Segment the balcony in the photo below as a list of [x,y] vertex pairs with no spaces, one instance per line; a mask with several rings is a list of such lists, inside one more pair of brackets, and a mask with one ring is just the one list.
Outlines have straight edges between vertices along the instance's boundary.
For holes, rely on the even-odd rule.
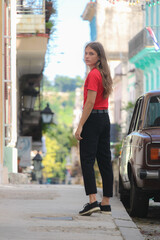
[[38,0],[34,1],[28,0],[17,0],[16,5],[17,12],[16,16],[17,38],[17,68],[18,78],[26,74],[41,74],[43,70],[45,54],[47,49],[48,38],[48,34],[46,34],[46,16],[47,8],[46,10],[47,2],[44,0]]
[[[129,41],[129,57],[128,55],[129,59],[130,59],[136,55],[141,51],[146,48],[153,48],[153,41],[148,32],[145,27],[144,29],[139,32],[136,36],[132,38],[133,39]],[[152,29],[154,32],[156,36],[158,41],[160,40],[160,26],[156,26],[158,27],[152,27]]]
[[86,20],[91,21],[95,15],[96,13],[96,2],[89,2],[86,7],[82,15],[83,20]]
[[18,34],[17,39],[17,45],[16,43],[17,51],[17,70],[18,78],[26,74],[41,74],[43,70],[44,66],[45,55],[47,48],[48,38],[46,35],[42,36],[29,36],[24,34],[24,35],[19,36]]
[[[18,79],[17,83],[18,87],[18,131],[20,136],[28,136],[32,137],[32,149],[40,149],[42,145],[41,139],[42,135],[42,125],[40,111],[40,87],[44,65],[45,57],[48,41],[49,36],[46,32],[46,22],[49,18],[51,13],[51,4],[45,4],[50,1],[42,0],[17,0],[16,4],[17,10],[16,18],[17,26],[17,37],[16,41],[17,57],[17,75]],[[25,101],[24,93],[27,88],[31,84],[34,89],[38,91],[38,95],[36,97],[35,104],[34,108],[29,109],[23,105]]]
[[17,34],[20,33],[45,33],[45,2],[44,0],[38,1],[38,4],[29,3],[29,1],[21,1],[17,0],[17,13],[16,22],[17,30]]
[[[155,51],[153,41],[147,30],[145,28],[139,32],[129,43],[129,50],[128,57],[130,61],[130,62],[134,64],[136,68],[140,69],[146,73],[150,72],[160,64],[160,52]],[[154,32],[157,38],[157,39],[159,43],[160,37],[160,26],[156,26],[158,27],[152,27],[152,29]]]

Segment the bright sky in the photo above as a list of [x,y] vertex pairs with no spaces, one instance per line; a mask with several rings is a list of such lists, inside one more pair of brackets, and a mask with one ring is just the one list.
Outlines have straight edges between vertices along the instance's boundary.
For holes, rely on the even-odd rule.
[[90,41],[90,34],[89,21],[84,21],[81,16],[89,0],[57,0],[57,18],[55,19],[56,23],[55,30],[51,36],[51,39],[49,43],[50,47],[49,49],[50,55],[46,57],[46,66],[44,71],[44,75],[47,76],[48,80],[53,80],[56,75],[60,75],[72,77],[78,76],[85,77],[85,65],[83,61],[84,49],[85,44]]

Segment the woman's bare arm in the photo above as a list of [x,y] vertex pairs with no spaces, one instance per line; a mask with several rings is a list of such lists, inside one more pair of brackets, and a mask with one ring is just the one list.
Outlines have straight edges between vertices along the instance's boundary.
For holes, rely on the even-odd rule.
[[77,140],[81,140],[82,139],[81,135],[82,129],[84,124],[88,118],[94,106],[95,101],[97,93],[96,91],[88,90],[87,97],[87,99],[84,106],[81,118],[77,129],[75,133],[75,136]]

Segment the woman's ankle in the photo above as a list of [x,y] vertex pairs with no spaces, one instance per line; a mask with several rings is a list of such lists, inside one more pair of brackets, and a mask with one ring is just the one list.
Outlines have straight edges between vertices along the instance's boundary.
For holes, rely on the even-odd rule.
[[96,201],[97,201],[96,198],[96,194],[90,194],[89,196],[89,200],[90,204]]
[[111,198],[105,197],[103,197],[101,203],[102,206],[106,205],[110,205],[110,201],[109,203],[110,199]]

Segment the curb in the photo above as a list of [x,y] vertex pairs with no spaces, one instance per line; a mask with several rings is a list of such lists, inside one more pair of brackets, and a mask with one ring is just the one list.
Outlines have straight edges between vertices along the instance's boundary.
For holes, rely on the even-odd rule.
[[[129,215],[121,202],[118,198],[118,197],[115,196],[110,199],[110,200],[112,208],[112,217],[115,224],[119,230],[124,240],[145,240],[145,239],[141,233],[139,229],[136,225],[132,220],[130,216]],[[102,196],[102,192],[101,189],[98,189],[98,193]]]
[[141,233],[139,229],[128,214],[126,210],[123,205],[117,197],[113,197],[111,200],[112,210],[112,216],[114,221],[116,225],[119,229],[121,233],[124,240],[143,240],[145,239]]

